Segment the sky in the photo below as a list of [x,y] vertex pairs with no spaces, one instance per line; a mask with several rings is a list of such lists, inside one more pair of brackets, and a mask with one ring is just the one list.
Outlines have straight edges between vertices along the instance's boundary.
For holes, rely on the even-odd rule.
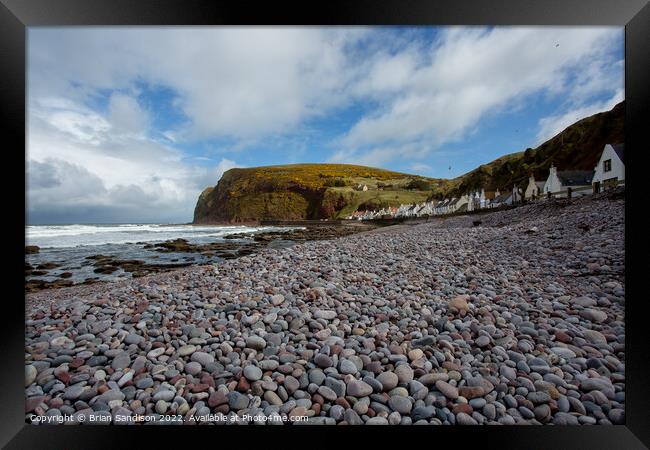
[[87,223],[190,223],[197,197],[204,188],[214,185],[229,168],[312,162],[361,164],[436,178],[454,178],[502,155],[535,147],[579,119],[609,109],[624,99],[624,28],[617,27],[110,27],[28,28],[27,105],[27,222],[31,224]]

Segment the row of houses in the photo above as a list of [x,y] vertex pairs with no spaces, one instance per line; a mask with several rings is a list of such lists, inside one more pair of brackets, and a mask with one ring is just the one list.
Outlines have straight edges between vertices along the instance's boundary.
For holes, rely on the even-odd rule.
[[598,162],[593,171],[575,170],[559,171],[552,164],[549,170],[549,175],[545,181],[536,181],[532,174],[524,194],[524,199],[535,199],[541,197],[547,197],[550,193],[555,197],[567,197],[570,191],[572,196],[589,195],[616,186],[625,180],[624,144],[611,145],[606,144]]
[[511,190],[506,192],[481,190],[467,193],[459,197],[448,198],[440,201],[434,200],[417,204],[404,204],[397,208],[391,207],[373,211],[356,211],[347,219],[368,220],[382,218],[405,218],[426,217],[489,208],[496,208],[508,205],[518,204],[524,201],[532,201],[552,195],[558,198],[573,196],[589,195],[616,186],[625,180],[624,159],[624,144],[613,145],[607,144],[604,148],[598,163],[593,171],[582,171],[578,170],[558,171],[556,167],[551,164],[548,177],[543,181],[537,181],[532,174],[525,189],[515,185]]

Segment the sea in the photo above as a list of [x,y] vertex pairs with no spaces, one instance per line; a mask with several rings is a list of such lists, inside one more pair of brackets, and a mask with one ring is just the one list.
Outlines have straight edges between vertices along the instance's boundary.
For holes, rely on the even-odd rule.
[[76,283],[92,278],[103,280],[112,280],[131,277],[129,273],[120,270],[110,274],[98,274],[93,272],[94,268],[87,257],[95,255],[104,255],[122,259],[137,259],[149,264],[177,264],[182,263],[203,264],[220,262],[222,258],[194,253],[161,252],[143,248],[143,243],[156,243],[181,238],[193,244],[203,244],[217,242],[243,243],[250,242],[252,238],[224,239],[228,235],[242,233],[252,234],[269,231],[290,230],[286,227],[258,226],[212,226],[181,224],[69,224],[65,225],[26,225],[26,245],[37,245],[40,249],[38,254],[25,254],[25,262],[34,267],[47,263],[54,263],[59,266],[49,270],[44,274],[26,277],[26,279],[41,279],[47,281],[56,281],[61,273],[68,272],[73,273],[69,279]]

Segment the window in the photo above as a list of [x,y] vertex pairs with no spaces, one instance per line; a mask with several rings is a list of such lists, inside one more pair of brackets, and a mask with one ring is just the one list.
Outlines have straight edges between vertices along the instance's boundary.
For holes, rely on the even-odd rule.
[[603,170],[604,172],[608,172],[611,171],[611,159],[609,159],[604,161],[603,162]]

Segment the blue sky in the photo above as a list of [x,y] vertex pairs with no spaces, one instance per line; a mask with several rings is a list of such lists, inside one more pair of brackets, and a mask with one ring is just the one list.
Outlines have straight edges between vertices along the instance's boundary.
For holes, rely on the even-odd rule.
[[215,184],[228,168],[306,162],[336,162],[368,165],[433,177],[455,177],[505,154],[534,147],[582,117],[609,109],[624,98],[623,28],[601,27],[289,27],[171,27],[29,28],[28,32],[28,222],[35,223],[126,222],[190,222],[197,196],[205,187]]

